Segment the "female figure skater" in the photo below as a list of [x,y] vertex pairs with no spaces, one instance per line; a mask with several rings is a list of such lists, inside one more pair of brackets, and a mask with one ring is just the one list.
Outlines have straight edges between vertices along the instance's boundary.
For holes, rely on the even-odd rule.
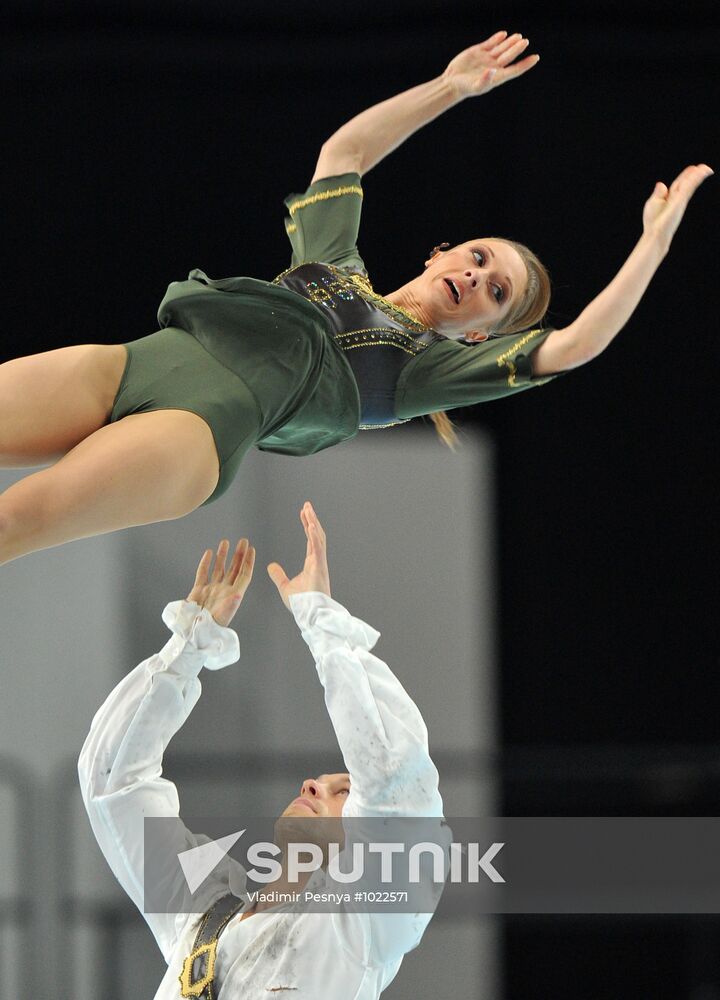
[[287,199],[286,229],[293,245],[292,268],[271,283],[249,278],[210,279],[199,270],[170,286],[158,314],[161,331],[126,345],[83,345],[14,360],[0,367],[0,466],[52,465],[14,484],[0,496],[0,562],[78,538],[184,515],[225,491],[249,447],[298,455],[309,454],[353,436],[358,429],[387,426],[423,414],[432,415],[442,436],[451,437],[450,423],[441,411],[516,392],[591,360],[607,346],[629,318],[666,253],[693,192],[712,171],[705,165],[687,167],[669,187],[659,182],[643,208],[643,235],[612,282],[567,328],[527,331],[542,320],[549,301],[549,281],[541,263],[523,246],[494,237],[434,249],[422,273],[384,298],[373,291],[356,247],[362,195],[360,177],[419,128],[467,97],[480,95],[534,68],[539,56],[522,56],[529,42],[519,35],[500,32],[455,56],[442,75],[363,112],[340,129],[322,147],[310,189]]

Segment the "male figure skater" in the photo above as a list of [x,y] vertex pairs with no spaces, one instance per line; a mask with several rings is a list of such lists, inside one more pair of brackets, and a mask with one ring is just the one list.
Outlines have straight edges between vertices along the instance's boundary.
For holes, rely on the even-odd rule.
[[[221,541],[211,574],[212,550],[204,552],[188,599],[167,605],[162,618],[174,634],[162,650],[139,665],[117,686],[96,715],[78,761],[81,790],[95,836],[113,872],[135,904],[143,909],[144,817],[179,817],[179,804],[176,786],[161,776],[164,749],[191,712],[201,693],[200,668],[219,669],[239,659],[238,637],[228,627],[251,581],[255,552],[245,539],[239,542],[227,569],[228,542]],[[196,914],[148,913],[145,917],[169,966],[154,1000],[194,996],[214,1000],[267,1000],[268,994],[288,992],[315,1000],[375,1000],[394,978],[405,954],[419,943],[431,913],[289,912],[286,907],[243,900],[245,870],[228,856],[208,878],[209,909],[200,923]],[[380,634],[331,599],[325,535],[311,504],[305,503],[300,515],[308,542],[303,570],[291,580],[275,562],[267,570],[312,652],[327,706],[348,772],[304,779],[298,796],[281,816],[302,818],[304,827],[324,817],[442,817],[437,771],[429,757],[427,731],[419,711],[386,664],[370,653]],[[182,842],[168,845],[168,854],[177,866],[177,853],[207,841],[178,824]],[[149,876],[162,878],[152,859]]]

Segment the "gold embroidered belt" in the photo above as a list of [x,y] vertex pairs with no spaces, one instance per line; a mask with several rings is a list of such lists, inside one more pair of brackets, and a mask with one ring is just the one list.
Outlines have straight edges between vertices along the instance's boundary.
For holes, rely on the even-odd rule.
[[227,894],[216,901],[202,917],[192,952],[184,960],[182,972],[179,978],[181,986],[181,997],[186,998],[200,998],[200,1000],[216,1000],[215,980],[215,963],[217,947],[220,934],[230,920],[245,907],[245,901],[231,894]]

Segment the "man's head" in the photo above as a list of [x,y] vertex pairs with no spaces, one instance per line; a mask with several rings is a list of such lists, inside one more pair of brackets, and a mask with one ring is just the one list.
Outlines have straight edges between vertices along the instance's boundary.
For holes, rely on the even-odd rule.
[[[344,832],[341,818],[344,805],[350,791],[350,776],[345,772],[304,779],[300,789],[300,795],[289,804],[275,823],[275,842],[285,854],[289,843],[313,843],[326,851],[330,842],[344,845]],[[324,865],[328,860],[326,855]]]

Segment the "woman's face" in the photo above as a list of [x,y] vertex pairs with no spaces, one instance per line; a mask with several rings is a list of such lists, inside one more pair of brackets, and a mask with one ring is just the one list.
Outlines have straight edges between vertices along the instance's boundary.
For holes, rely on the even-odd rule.
[[437,254],[426,262],[426,269],[417,281],[422,300],[423,312],[433,328],[449,338],[484,339],[488,329],[493,327],[509,313],[524,293],[527,282],[526,267],[518,252],[510,245],[496,239],[481,239],[467,242]]

